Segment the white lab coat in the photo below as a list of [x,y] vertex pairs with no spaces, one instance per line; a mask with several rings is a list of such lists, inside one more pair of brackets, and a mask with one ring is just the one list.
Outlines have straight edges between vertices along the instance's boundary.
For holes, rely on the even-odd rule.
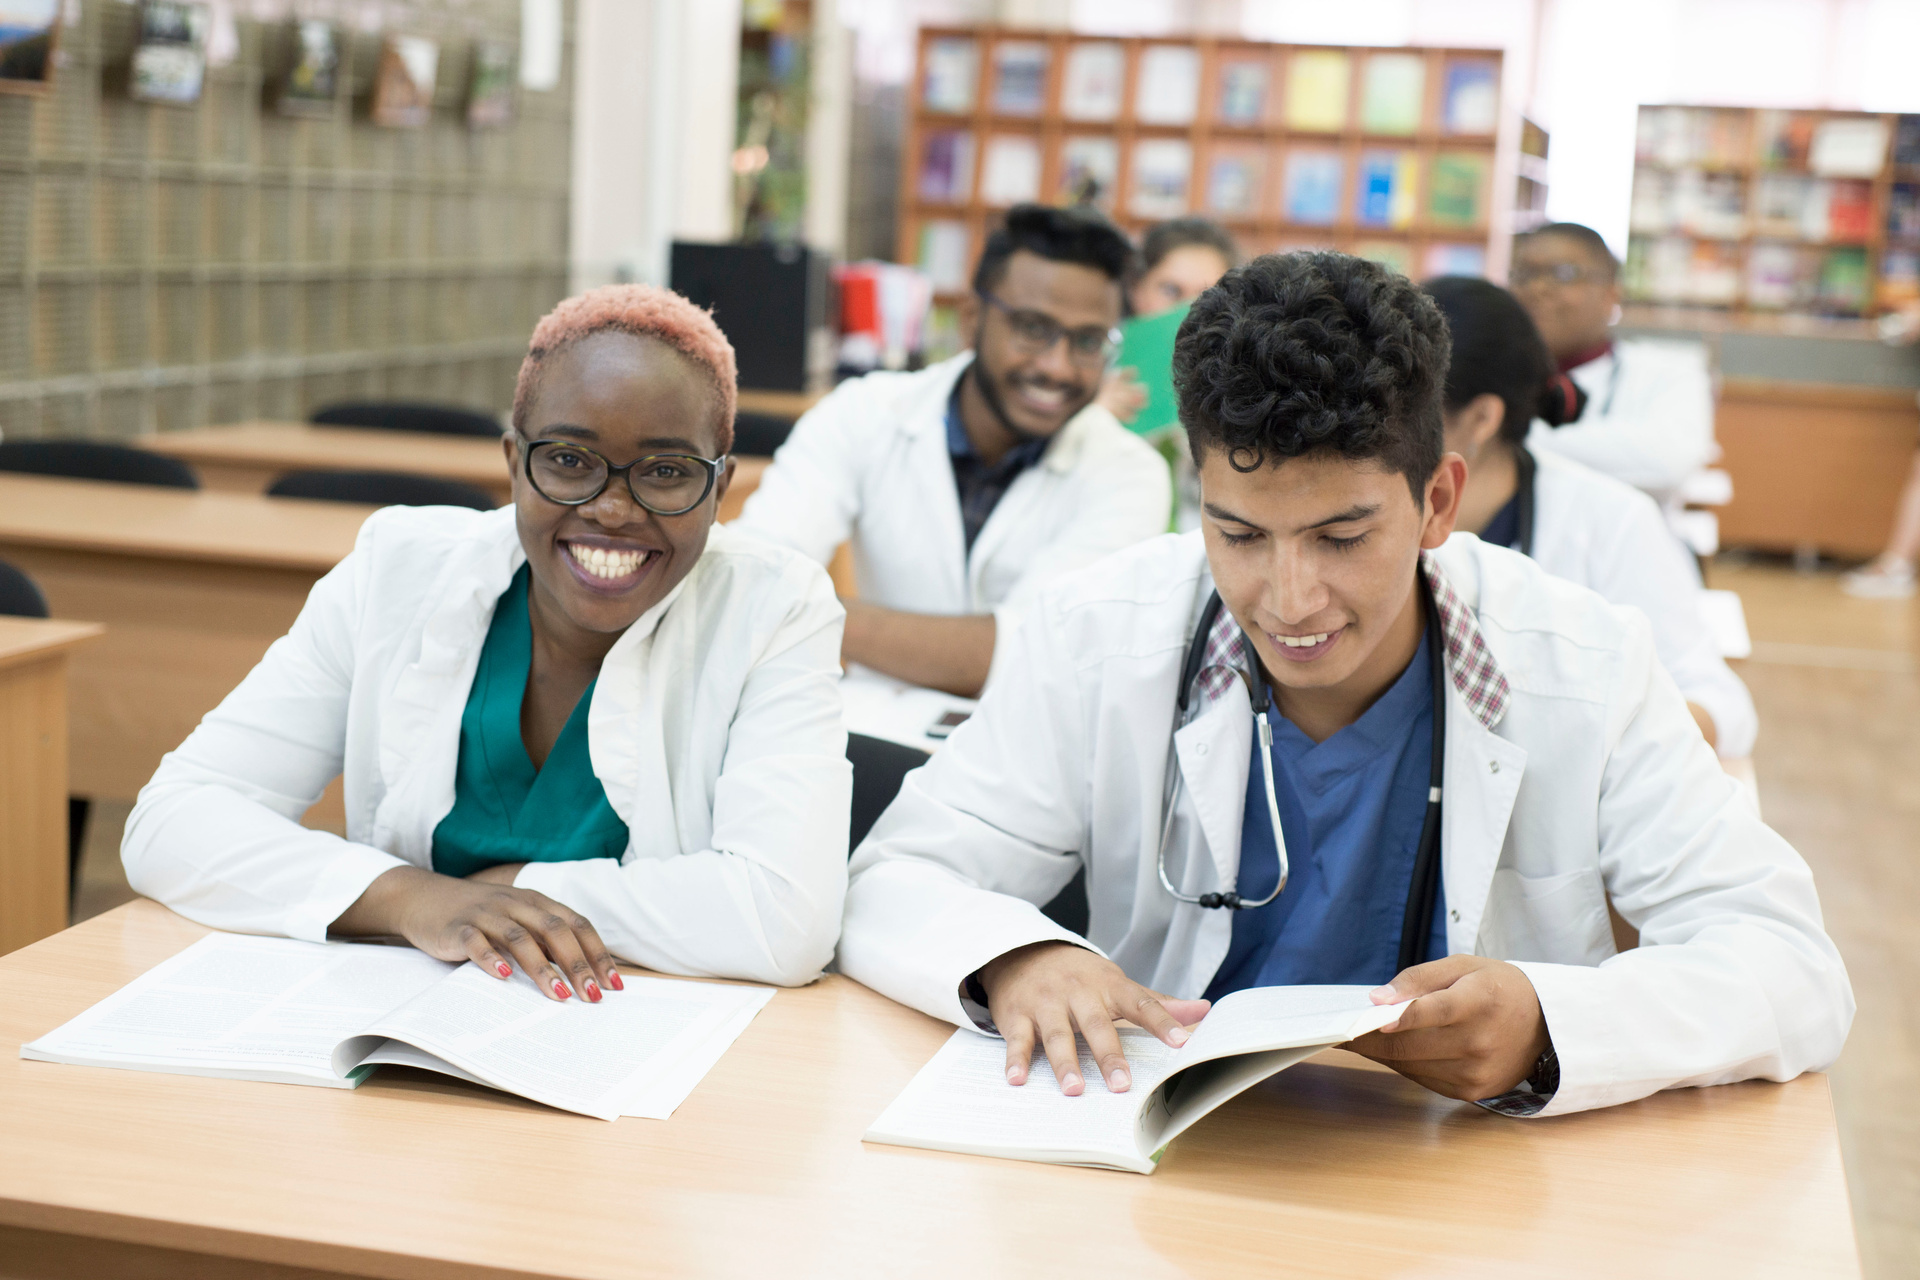
[[1683,481],[1715,460],[1713,391],[1705,348],[1697,342],[1617,338],[1611,352],[1575,368],[1569,375],[1590,397],[1580,420],[1555,429],[1536,419],[1527,442],[1537,450],[1560,454],[1644,491],[1665,507],[1674,501]]
[[1636,607],[1649,617],[1657,654],[1683,695],[1713,716],[1718,753],[1727,759],[1750,756],[1757,733],[1757,713],[1747,688],[1726,664],[1701,612],[1702,584],[1695,563],[1670,532],[1658,507],[1644,493],[1556,454],[1531,448],[1536,461],[1535,508],[1532,557],[1552,574],[1593,589],[1612,603]]
[[[1854,1001],[1840,957],[1825,933],[1809,868],[1757,815],[1707,749],[1654,653],[1645,618],[1553,576],[1517,553],[1459,534],[1436,555],[1512,689],[1505,713],[1489,728],[1448,680],[1441,863],[1449,951],[1510,959],[1533,981],[1561,1063],[1561,1086],[1541,1115],[1621,1103],[1667,1087],[1792,1076],[1834,1061],[1850,1024]],[[842,971],[897,1000],[965,1027],[976,1025],[960,991],[965,978],[998,954],[1044,939],[1078,940],[1039,911],[1086,863],[1091,943],[1135,979],[1181,998],[1203,993],[1229,948],[1231,913],[1176,903],[1158,884],[1155,865],[1172,750],[1185,776],[1168,852],[1168,872],[1187,894],[1233,886],[1237,874],[1253,712],[1241,681],[1175,733],[1175,691],[1190,636],[1212,586],[1199,534],[1159,538],[1062,583],[1029,613],[1004,676],[930,764],[915,772],[855,854],[838,962]],[[1616,955],[1607,900],[1640,932],[1640,948]]]
[[[589,709],[589,755],[612,806],[632,832],[623,858],[529,864],[515,881],[583,912],[618,956],[656,970],[794,985],[815,978],[830,957],[841,917],[851,783],[837,685],[843,613],[822,570],[792,552],[716,526],[703,555],[666,599],[635,622],[605,657]],[[138,797],[121,852],[133,888],[215,928],[316,940],[377,876],[396,865],[430,866],[433,830],[452,807],[461,718],[496,602],[525,558],[510,507],[485,514],[449,508],[388,508],[368,518],[353,552],[316,585],[292,630],[172,754]],[[344,773],[347,838],[297,825],[334,776]]]
[[[1169,471],[1163,458],[1098,405],[1089,405],[1056,433],[1039,462],[1015,479],[967,551],[947,437],[945,416],[954,385],[972,360],[969,352],[914,373],[877,372],[844,383],[800,419],[745,505],[734,527],[789,545],[825,565],[840,544],[850,540],[860,599],[892,610],[943,615],[994,613],[997,638],[1012,633],[1020,610],[1042,587],[1067,572],[1168,529],[1171,498]],[[990,682],[1004,650],[997,641]]]

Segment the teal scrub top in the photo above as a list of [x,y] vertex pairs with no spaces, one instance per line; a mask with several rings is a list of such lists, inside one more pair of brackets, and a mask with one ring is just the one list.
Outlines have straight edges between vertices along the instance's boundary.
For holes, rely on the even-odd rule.
[[542,767],[536,769],[523,744],[520,727],[522,702],[530,671],[532,638],[528,602],[530,570],[523,564],[496,605],[461,720],[453,807],[435,829],[432,845],[433,870],[459,878],[501,863],[565,861],[622,856],[629,841],[629,828],[613,810],[590,762],[587,719],[594,685],[583,692]]

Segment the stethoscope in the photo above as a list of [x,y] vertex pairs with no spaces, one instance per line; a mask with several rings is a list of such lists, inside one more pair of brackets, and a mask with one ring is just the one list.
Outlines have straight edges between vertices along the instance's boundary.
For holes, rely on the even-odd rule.
[[1515,446],[1517,515],[1514,548],[1530,559],[1534,530],[1536,461],[1528,448],[1523,443]]
[[[1403,924],[1399,969],[1422,961],[1439,884],[1439,837],[1444,774],[1445,714],[1445,643],[1431,590],[1422,574],[1420,584],[1427,624],[1432,698],[1432,747],[1428,797]],[[1167,872],[1167,852],[1183,778],[1176,751],[1169,751],[1171,780],[1157,857],[1158,878],[1165,891],[1176,900],[1206,909],[1254,910],[1272,903],[1288,885],[1290,862],[1279,812],[1272,754],[1273,734],[1268,712],[1275,706],[1271,688],[1256,660],[1253,672],[1239,672],[1254,697],[1265,796],[1278,866],[1277,882],[1271,893],[1258,900],[1242,899],[1234,890],[1188,895],[1176,889]],[[1209,636],[1224,604],[1217,591],[1210,595],[1185,655],[1177,697],[1176,728],[1185,722],[1194,683],[1202,669]]]

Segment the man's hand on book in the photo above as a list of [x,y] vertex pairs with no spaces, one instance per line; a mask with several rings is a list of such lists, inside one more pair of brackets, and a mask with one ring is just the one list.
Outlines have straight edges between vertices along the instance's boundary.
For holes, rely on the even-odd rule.
[[1125,1092],[1132,1079],[1114,1022],[1126,1018],[1171,1046],[1183,1045],[1189,1036],[1184,1024],[1198,1023],[1210,1007],[1206,1000],[1181,1000],[1159,994],[1129,979],[1115,963],[1070,942],[1043,942],[1019,948],[995,959],[980,970],[980,984],[988,995],[990,1014],[1006,1041],[1006,1073],[1010,1084],[1025,1085],[1035,1047],[1043,1047],[1063,1094],[1076,1097],[1084,1091],[1075,1032],[1084,1037],[1110,1091]]
[[1343,1047],[1384,1064],[1436,1093],[1462,1100],[1481,1100],[1507,1093],[1523,1081],[1550,1041],[1536,992],[1523,972],[1514,965],[1484,957],[1457,955],[1406,969],[1372,995],[1377,1005],[1414,999],[1396,1022],[1351,1042]]
[[577,989],[588,1002],[599,1002],[603,987],[619,991],[623,985],[611,954],[585,916],[539,893],[495,880],[490,869],[469,879],[446,876],[415,867],[395,867],[383,873],[333,925],[333,932],[348,936],[397,935],[435,958],[451,961],[472,960],[485,971],[506,980],[516,964],[550,999],[567,1000]]

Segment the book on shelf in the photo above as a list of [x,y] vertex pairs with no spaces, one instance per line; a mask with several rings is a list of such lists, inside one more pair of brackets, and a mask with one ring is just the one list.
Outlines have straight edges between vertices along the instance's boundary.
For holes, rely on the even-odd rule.
[[1889,247],[1882,255],[1876,301],[1886,307],[1898,307],[1920,302],[1920,246]]
[[1740,299],[1743,284],[1744,264],[1740,246],[1716,240],[1694,240],[1692,244],[1683,296],[1686,302],[1696,305],[1720,307],[1733,305]]
[[1748,223],[1744,178],[1737,174],[1689,169],[1679,173],[1675,191],[1678,204],[1677,219],[1681,226],[1695,235],[1712,237],[1737,238],[1747,233]]
[[970,38],[942,37],[930,41],[926,44],[922,104],[927,111],[965,115],[973,111],[979,71],[979,47],[977,41]]
[[1265,151],[1257,145],[1215,146],[1209,165],[1206,195],[1206,208],[1213,215],[1230,219],[1254,217],[1259,211],[1264,173]]
[[984,203],[994,206],[1007,206],[1039,199],[1041,178],[1041,154],[1038,139],[1027,135],[995,135],[989,139],[984,155],[980,184],[981,198]]
[[1496,63],[1478,59],[1458,59],[1447,63],[1443,79],[1441,106],[1442,131],[1452,134],[1492,134],[1497,127],[1499,92]]
[[1822,120],[1814,126],[1808,156],[1808,166],[1815,174],[1826,177],[1871,179],[1877,176],[1886,161],[1889,135],[1885,122],[1877,118],[1839,117]]
[[1860,243],[1871,239],[1873,228],[1873,208],[1872,187],[1869,182],[1857,179],[1837,179],[1826,183],[1827,208],[1826,215],[1828,240],[1850,243]]
[[1118,143],[1112,137],[1080,135],[1067,137],[1062,146],[1056,197],[1061,204],[1090,204],[1105,210],[1111,210],[1118,179],[1119,160]]
[[1819,287],[1819,304],[1821,309],[1843,314],[1856,314],[1865,309],[1869,298],[1871,283],[1866,249],[1853,247],[1841,247],[1827,250],[1821,265]]
[[931,203],[967,203],[972,193],[975,142],[972,133],[962,130],[938,130],[930,132],[923,137],[921,162],[917,182],[918,198]]
[[1414,258],[1411,243],[1399,240],[1364,240],[1356,243],[1353,250],[1355,256],[1377,262],[1398,274],[1410,277],[1414,275]]
[[1131,1070],[1132,1088],[1126,1093],[1109,1093],[1084,1041],[1078,1043],[1086,1089],[1079,1098],[1061,1095],[1045,1055],[1036,1054],[1025,1085],[1011,1086],[1005,1077],[1005,1043],[970,1030],[957,1030],[862,1136],[871,1142],[1056,1164],[1080,1165],[1151,1174],[1171,1142],[1183,1131],[1245,1090],[1323,1050],[1391,1023],[1405,1007],[1371,1005],[1366,986],[1248,988],[1219,999],[1182,1048],[1172,1049],[1141,1029],[1119,1031]]
[[1485,202],[1490,168],[1489,157],[1484,153],[1442,151],[1433,158],[1428,207],[1429,220],[1436,225],[1457,228],[1476,227],[1486,220]]
[[1486,271],[1486,249],[1484,244],[1436,242],[1428,246],[1423,257],[1421,270],[1423,278],[1449,275],[1464,276],[1484,276]]
[[1044,111],[1049,50],[1045,43],[1036,41],[1001,41],[993,47],[994,84],[990,102],[992,110],[998,114],[1016,116],[1037,116]]
[[1803,113],[1774,109],[1757,111],[1754,116],[1757,155],[1762,166],[1772,168],[1805,168],[1808,162],[1814,125],[1813,118]]
[[1790,310],[1810,308],[1816,302],[1820,254],[1799,245],[1757,239],[1748,252],[1744,299],[1749,307],[1767,310]]
[[1154,44],[1147,47],[1142,55],[1134,108],[1135,119],[1140,123],[1163,125],[1186,125],[1194,120],[1198,104],[1200,63],[1198,49],[1187,45]]
[[382,1064],[432,1071],[608,1121],[624,1115],[666,1119],[772,997],[773,989],[632,976],[598,1003],[550,1000],[522,972],[501,981],[471,963],[444,963],[410,947],[357,943],[324,943],[220,933],[208,935],[61,1026],[20,1048],[22,1059],[262,1082],[354,1089]]
[[948,219],[936,219],[925,222],[920,228],[916,265],[930,280],[935,291],[941,293],[953,293],[963,290],[967,285],[970,254],[970,234],[965,222]]
[[1284,83],[1284,120],[1288,128],[1308,132],[1339,132],[1345,127],[1348,113],[1350,58],[1343,50],[1301,49],[1292,53]]
[[1125,75],[1125,51],[1120,44],[1109,42],[1075,44],[1070,50],[1066,60],[1061,100],[1061,113],[1066,119],[1078,121],[1111,121],[1119,115],[1123,94]]
[[1419,130],[1423,108],[1426,78],[1425,58],[1420,54],[1377,53],[1367,56],[1362,82],[1360,113],[1362,129],[1368,134],[1411,135]]
[[1187,141],[1175,139],[1146,139],[1134,143],[1130,189],[1129,212],[1141,217],[1161,219],[1180,216],[1190,209],[1189,188],[1192,163],[1191,146]]
[[1905,114],[1898,117],[1894,133],[1892,162],[1897,166],[1920,167],[1920,115]]
[[1337,221],[1345,172],[1343,157],[1335,151],[1312,149],[1293,149],[1287,153],[1283,187],[1283,209],[1287,221],[1304,225],[1331,225]]
[[[1816,202],[1814,198],[1819,182],[1806,174],[1777,172],[1762,172],[1756,176],[1752,186],[1751,222],[1754,235],[1771,237],[1825,239],[1824,201]],[[1646,230],[1665,230],[1648,224]]]
[[1920,240],[1920,185],[1907,182],[1896,182],[1889,187],[1885,233],[1890,240]]
[[1413,151],[1366,151],[1360,158],[1355,191],[1354,220],[1361,226],[1403,228],[1410,226],[1414,219],[1419,172],[1419,158]]
[[1270,69],[1267,60],[1231,59],[1223,62],[1219,74],[1219,99],[1217,109],[1217,121],[1224,125],[1244,127],[1257,125],[1265,118]]
[[1690,165],[1736,166],[1746,159],[1749,149],[1746,112],[1740,110],[1679,107],[1643,107],[1636,121],[1636,159],[1670,167]]

